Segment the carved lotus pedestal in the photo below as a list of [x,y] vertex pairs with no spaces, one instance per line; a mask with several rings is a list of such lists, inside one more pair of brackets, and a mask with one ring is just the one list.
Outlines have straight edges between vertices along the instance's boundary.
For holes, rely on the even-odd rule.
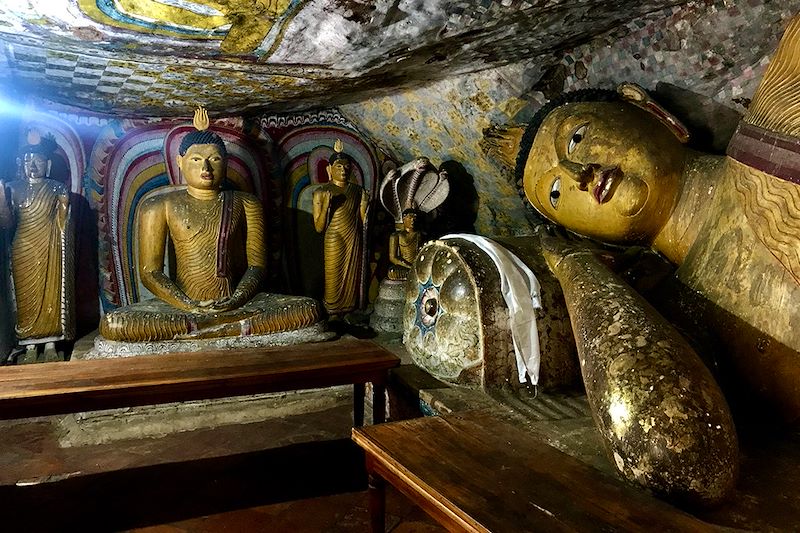
[[397,333],[403,331],[403,312],[405,304],[405,281],[399,280],[384,279],[380,284],[378,296],[374,304],[374,311],[370,318],[370,326],[376,331]]

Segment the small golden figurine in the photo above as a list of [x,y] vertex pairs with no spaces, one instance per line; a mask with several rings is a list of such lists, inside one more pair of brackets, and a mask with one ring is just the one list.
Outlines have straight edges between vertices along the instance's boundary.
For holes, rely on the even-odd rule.
[[449,184],[447,172],[437,170],[426,157],[421,157],[388,172],[381,184],[380,193],[381,203],[394,219],[396,231],[390,235],[389,250],[389,259],[392,264],[387,279],[395,281],[402,281],[406,279],[407,271],[411,266],[423,241],[417,226],[419,215],[427,213],[437,208],[447,199],[449,192]]
[[389,257],[390,264],[386,279],[381,281],[370,322],[371,327],[377,331],[398,332],[402,331],[402,311],[404,306],[405,282],[415,259],[424,242],[424,237],[418,226],[420,216],[437,208],[446,200],[449,193],[449,183],[447,173],[436,169],[426,157],[420,157],[400,167],[389,171],[381,182],[380,193],[380,202],[394,220],[396,230],[389,237]]
[[352,162],[349,156],[343,152],[342,140],[336,140],[333,153],[326,168],[330,181],[318,187],[313,193],[313,218],[316,231],[324,234],[324,305],[331,317],[335,318],[357,309],[360,304],[362,290],[364,257],[363,250],[364,231],[369,203],[369,194],[363,187],[349,181]]
[[[227,150],[221,137],[208,129],[209,121],[206,110],[200,107],[195,114],[194,124],[197,131],[188,133],[181,143],[176,161],[187,185],[144,200],[138,210],[139,260],[138,265],[142,283],[157,299],[131,305],[107,314],[101,323],[100,332],[105,339],[138,342],[145,341],[254,335],[292,330],[311,325],[320,319],[317,302],[309,298],[271,295],[257,292],[265,273],[266,257],[263,211],[259,200],[250,193],[221,189],[226,176]],[[175,250],[176,271],[174,280],[163,271],[168,238]]]
[[[32,363],[38,360],[56,361],[61,359],[55,348],[55,341],[72,339],[74,335],[74,260],[73,231],[70,214],[69,193],[63,184],[49,178],[52,157],[57,146],[53,138],[40,136],[37,131],[30,131],[27,144],[21,151],[24,179],[11,182],[7,186],[0,181],[0,229],[12,230],[10,255],[16,319],[15,333],[19,344],[26,347],[26,352],[17,361],[21,363]],[[37,355],[37,347],[44,344],[42,358]]]
[[389,236],[389,260],[391,264],[387,277],[389,280],[398,281],[405,281],[407,278],[409,269],[410,269],[422,244],[422,237],[416,226],[418,213],[415,209],[407,209],[402,212],[402,225],[394,232]]

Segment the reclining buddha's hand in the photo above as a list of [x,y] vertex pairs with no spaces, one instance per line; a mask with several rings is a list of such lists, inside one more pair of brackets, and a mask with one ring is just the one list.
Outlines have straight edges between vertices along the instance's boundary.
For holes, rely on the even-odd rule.
[[591,255],[595,256],[608,266],[613,266],[617,254],[601,249],[591,240],[573,235],[567,232],[560,226],[539,226],[536,231],[540,239],[543,255],[550,269],[555,273],[559,263],[567,257],[581,255]]
[[562,228],[555,226],[548,225],[546,226],[540,226],[536,229],[541,243],[543,255],[551,271],[556,272],[557,265],[566,257],[580,252],[587,253],[591,253],[591,249],[585,244],[570,237]]

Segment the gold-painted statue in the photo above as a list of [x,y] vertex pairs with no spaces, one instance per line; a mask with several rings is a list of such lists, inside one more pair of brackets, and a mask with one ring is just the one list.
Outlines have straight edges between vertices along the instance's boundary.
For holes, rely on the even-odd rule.
[[[139,259],[138,264],[142,284],[157,298],[128,306],[107,314],[101,323],[100,332],[105,339],[138,342],[269,334],[298,329],[315,323],[320,319],[317,301],[309,298],[276,295],[257,292],[265,274],[266,258],[263,212],[259,200],[251,194],[221,189],[226,173],[226,148],[222,138],[208,129],[209,121],[206,111],[200,107],[195,115],[195,131],[185,136],[180,146],[177,163],[187,185],[145,200],[138,210]],[[174,280],[163,271],[168,239],[174,247],[175,275]]]
[[[791,421],[800,417],[800,230],[800,30],[800,16],[791,23],[724,156],[701,154],[686,147],[687,129],[636,86],[624,85],[616,92],[580,91],[548,103],[533,119],[523,135],[511,134],[506,138],[518,140],[517,175],[531,204],[546,218],[577,233],[610,243],[650,245],[678,266],[676,291],[658,305],[685,325],[699,324],[712,338],[719,357],[757,397],[766,398]],[[716,503],[732,490],[737,472],[735,430],[723,396],[692,349],[658,312],[608,270],[592,251],[550,237],[542,240],[548,262],[563,287],[579,353],[590,406],[610,457],[625,476],[669,497],[699,503]]]
[[324,234],[324,306],[332,317],[341,316],[356,309],[360,304],[364,271],[363,240],[369,202],[369,193],[361,186],[349,181],[352,163],[350,157],[344,153],[341,141],[337,139],[333,153],[326,168],[330,181],[318,187],[313,193],[313,218],[316,231]]
[[395,281],[405,281],[422,244],[422,236],[416,226],[417,216],[417,211],[413,209],[407,209],[402,212],[402,224],[390,235],[389,242],[389,259],[391,264],[388,272],[387,279]]
[[418,215],[428,213],[438,207],[447,199],[449,192],[449,182],[447,172],[437,170],[426,157],[420,157],[396,169],[390,170],[382,181],[380,189],[380,199],[383,206],[394,219],[396,231],[390,235],[389,248],[389,259],[392,265],[387,276],[390,281],[404,281],[418,251],[423,243],[422,236],[417,228]]
[[40,360],[53,361],[62,359],[55,350],[55,341],[74,338],[74,239],[68,191],[63,184],[49,178],[52,157],[57,146],[51,137],[41,137],[36,131],[30,131],[27,145],[21,149],[24,179],[10,182],[8,188],[0,181],[0,228],[12,231],[10,255],[16,321],[15,332],[19,344],[26,347],[26,353],[17,361],[28,363],[37,361],[37,345],[45,345]]
[[375,331],[396,332],[403,332],[403,312],[405,300],[405,282],[419,250],[424,242],[423,235],[418,228],[419,216],[424,215],[439,207],[447,199],[449,192],[449,182],[447,172],[437,170],[426,157],[419,157],[397,168],[391,169],[385,176],[380,185],[379,197],[382,205],[394,220],[396,231],[389,236],[389,257],[390,264],[386,279],[381,281],[370,319],[370,325]]
[[793,19],[746,113],[729,145],[727,157],[700,154],[683,146],[681,132],[655,104],[625,88],[621,99],[608,102],[591,101],[567,103],[551,109],[534,131],[527,134],[530,143],[519,161],[527,198],[542,215],[580,234],[617,244],[648,244],[679,266],[677,277],[711,303],[715,311],[708,314],[709,326],[715,329],[737,373],[760,395],[773,399],[775,406],[792,419],[800,418],[800,327],[800,238],[800,93],[792,89],[800,80],[800,18]]

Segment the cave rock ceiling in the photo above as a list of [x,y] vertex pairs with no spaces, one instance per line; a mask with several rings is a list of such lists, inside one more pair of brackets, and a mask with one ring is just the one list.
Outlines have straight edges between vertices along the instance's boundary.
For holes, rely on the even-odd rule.
[[199,102],[218,114],[236,114],[260,111],[278,112],[331,106],[422,85],[430,81],[529,58],[540,58],[544,67],[560,52],[651,11],[683,2],[663,0],[457,0],[3,0],[0,4],[0,83],[20,94],[32,95],[98,112],[140,117],[186,115]]

